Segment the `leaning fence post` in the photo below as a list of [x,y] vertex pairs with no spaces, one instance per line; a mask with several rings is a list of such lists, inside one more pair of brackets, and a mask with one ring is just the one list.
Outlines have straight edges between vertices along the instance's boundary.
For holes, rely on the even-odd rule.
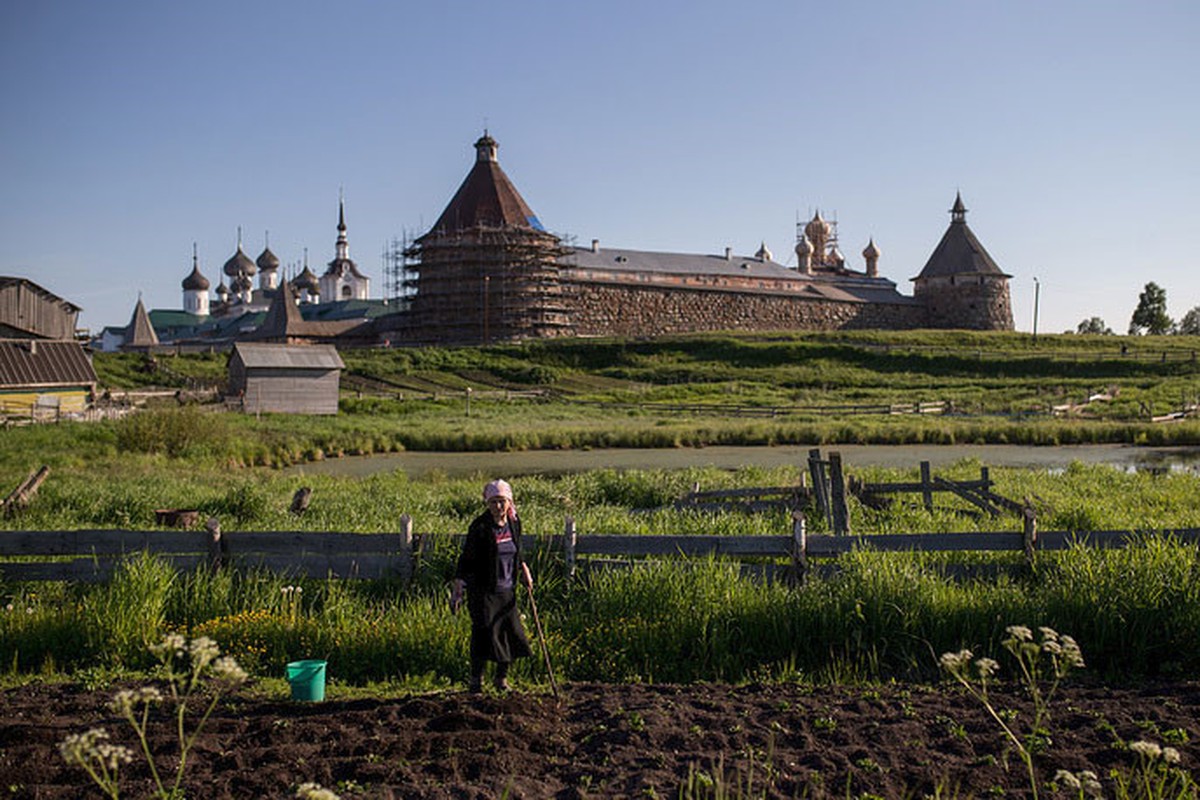
[[1026,558],[1032,566],[1037,545],[1037,532],[1036,511],[1028,502],[1023,509],[1023,533],[1024,549]]
[[793,512],[792,539],[792,580],[794,585],[801,586],[805,584],[809,567],[807,552],[806,522],[804,514],[798,510]]
[[837,535],[845,535],[850,533],[849,511],[847,503],[845,482],[840,452],[829,452],[830,476],[830,495],[833,520],[833,532]]
[[923,501],[926,511],[933,512],[933,500],[931,486],[931,475],[930,462],[923,460],[920,464],[920,472]]
[[225,543],[222,537],[221,528],[218,518],[214,516],[208,519],[205,526],[207,541],[208,565],[210,570],[217,571],[223,566],[223,556],[225,549]]
[[402,582],[406,586],[412,581],[414,569],[413,538],[412,531],[412,517],[406,513],[400,516],[400,538],[399,571]]
[[564,564],[566,577],[569,582],[574,578],[575,569],[576,530],[574,518],[568,514],[565,520],[565,524],[563,541],[564,545]]

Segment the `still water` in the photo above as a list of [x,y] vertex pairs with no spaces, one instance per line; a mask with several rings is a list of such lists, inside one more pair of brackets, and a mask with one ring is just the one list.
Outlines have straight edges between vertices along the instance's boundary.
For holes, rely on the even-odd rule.
[[[287,468],[288,473],[361,477],[380,472],[403,470],[413,479],[436,471],[452,477],[545,474],[560,474],[597,469],[669,469],[710,466],[729,469],[745,466],[770,467],[805,464],[810,446],[740,447],[715,446],[700,448],[656,449],[602,449],[567,451],[531,451],[504,453],[408,452],[328,460]],[[986,466],[1061,469],[1076,461],[1091,464],[1107,464],[1127,470],[1162,469],[1200,473],[1200,447],[1137,447],[1125,445],[1083,445],[1040,447],[1009,445],[888,446],[884,445],[842,445],[821,448],[823,453],[838,451],[847,466],[872,466],[913,469],[922,461],[929,461],[934,468],[971,457]]]

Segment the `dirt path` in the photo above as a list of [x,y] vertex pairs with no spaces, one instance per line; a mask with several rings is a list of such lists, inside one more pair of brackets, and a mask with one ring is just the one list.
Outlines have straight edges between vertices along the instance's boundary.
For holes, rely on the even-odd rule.
[[[920,797],[940,786],[944,796],[1024,795],[1029,778],[979,704],[957,691],[893,685],[875,688],[698,685],[692,686],[573,684],[565,687],[562,704],[543,694],[471,697],[461,692],[381,700],[328,701],[314,704],[265,701],[237,695],[218,709],[199,741],[185,777],[188,798],[292,798],[299,783],[314,780],[345,798],[550,798],[677,797],[690,776],[697,787],[716,780],[725,788],[752,789],[734,797]],[[1096,686],[1069,686],[1055,699],[1049,748],[1039,757],[1039,775],[1048,782],[1058,769],[1107,771],[1136,761],[1124,744],[1141,739],[1178,748],[1184,769],[1200,772],[1200,683],[1117,690]],[[119,744],[136,744],[105,706],[114,691],[88,692],[73,686],[36,684],[0,693],[0,790],[6,798],[98,798],[79,769],[67,767],[56,750],[66,735],[102,724]],[[122,776],[123,798],[151,796],[147,770],[136,760]],[[167,724],[157,725],[154,747],[165,766],[174,752]],[[1030,718],[1027,703],[1018,695],[1000,691],[997,705],[1018,710],[1018,725]]]

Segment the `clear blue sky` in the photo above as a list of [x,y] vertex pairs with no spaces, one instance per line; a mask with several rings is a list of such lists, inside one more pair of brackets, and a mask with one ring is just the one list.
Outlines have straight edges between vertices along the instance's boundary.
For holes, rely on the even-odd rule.
[[92,329],[127,323],[140,291],[149,308],[178,308],[195,241],[202,271],[215,285],[242,226],[246,253],[255,258],[269,230],[271,248],[285,264],[298,263],[306,246],[314,271],[333,257],[339,190],[344,190],[352,256],[381,292],[383,245],[406,231],[422,234],[444,207],[473,162],[472,143],[486,126],[500,144],[500,162],[549,231],[611,246],[655,250],[753,253],[764,240],[781,262],[789,261],[797,218],[817,210],[838,219],[842,248],[857,269],[869,237],[883,250],[879,269],[906,293],[946,227],[955,192],[961,189],[972,228],[1011,280],[1017,329],[1032,328],[1035,278],[1041,283],[1039,332],[1060,332],[1095,314],[1123,333],[1146,281],[1165,287],[1173,318],[1200,304],[1197,234],[1200,202],[1200,3],[1025,0],[936,2],[769,2],[610,0],[603,2],[199,2],[44,0],[0,3],[0,274],[25,276],[83,307],[80,323]]

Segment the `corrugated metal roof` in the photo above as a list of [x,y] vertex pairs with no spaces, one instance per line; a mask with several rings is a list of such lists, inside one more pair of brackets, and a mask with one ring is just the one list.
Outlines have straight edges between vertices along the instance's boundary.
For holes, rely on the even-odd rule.
[[97,379],[91,360],[78,342],[19,339],[0,340],[0,388],[95,385]]
[[234,355],[240,358],[243,364],[249,368],[337,369],[344,369],[344,364],[333,345],[289,345],[266,343],[253,343],[239,342],[234,344]]

